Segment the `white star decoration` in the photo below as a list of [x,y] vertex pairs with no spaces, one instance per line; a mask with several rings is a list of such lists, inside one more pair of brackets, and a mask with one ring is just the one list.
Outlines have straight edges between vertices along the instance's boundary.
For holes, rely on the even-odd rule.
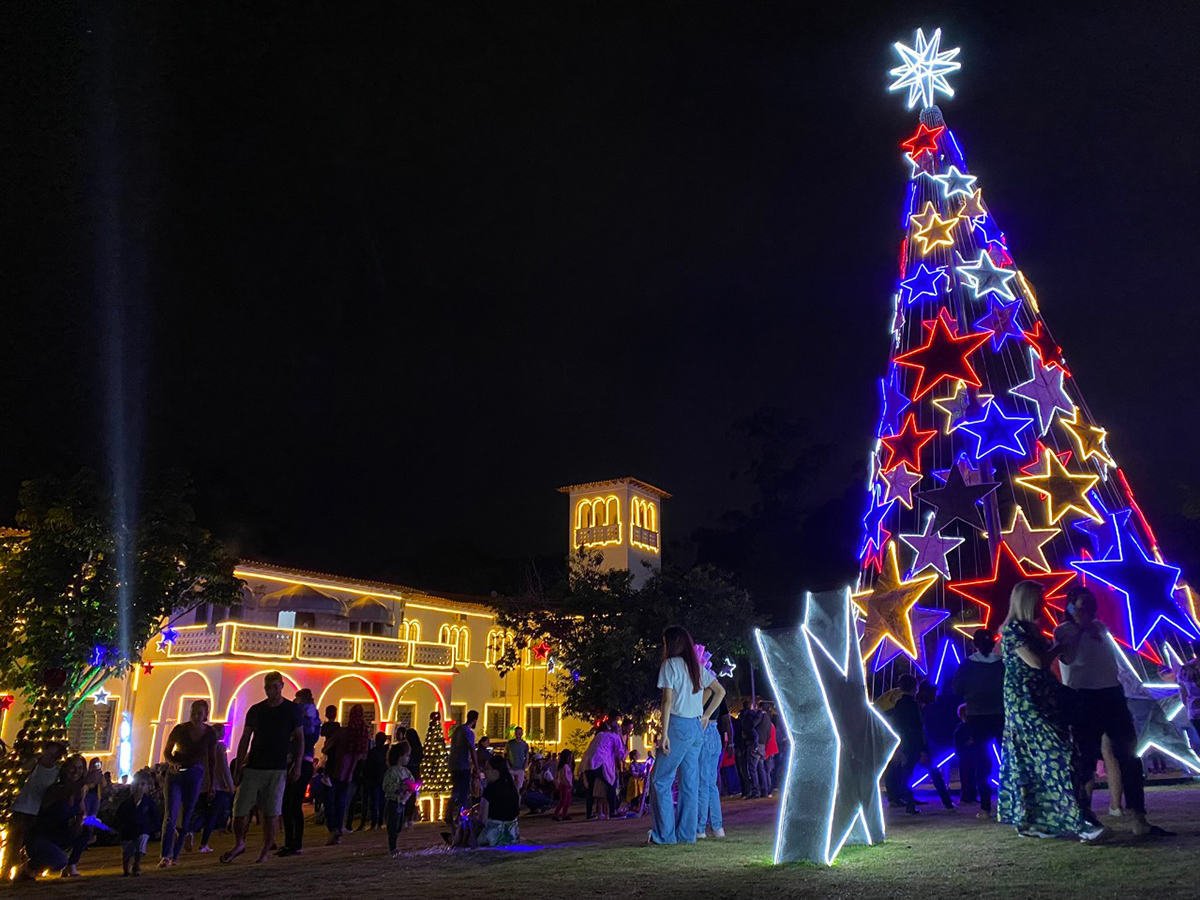
[[988,254],[981,251],[977,260],[969,265],[960,265],[955,268],[968,282],[976,299],[981,299],[988,293],[994,293],[1008,300],[1014,299],[1014,295],[1007,283],[1017,275],[1015,271],[996,266]]
[[804,624],[798,629],[755,633],[768,675],[778,700],[782,720],[792,742],[777,829],[774,862],[809,861],[830,866],[845,843],[874,844],[885,837],[879,780],[900,740],[868,701],[863,663],[856,642],[851,609],[851,591],[847,589],[806,595]]
[[108,704],[112,694],[102,688],[98,688],[92,695],[94,705],[99,706],[104,706]]
[[953,61],[959,52],[959,48],[940,52],[941,28],[934,30],[931,38],[927,41],[921,28],[916,31],[916,48],[911,48],[898,41],[893,45],[904,64],[889,71],[896,79],[889,87],[890,92],[908,87],[909,94],[907,104],[911,110],[920,99],[922,108],[933,105],[937,92],[952,98],[954,92],[946,79],[947,75],[960,69],[962,64]]
[[[1186,733],[1188,719],[1184,705],[1180,700],[1177,684],[1145,681],[1133,667],[1127,656],[1109,633],[1109,641],[1119,662],[1118,675],[1127,696],[1130,700],[1148,702],[1149,713],[1138,729],[1136,754],[1140,757],[1152,748],[1168,755],[1195,774],[1200,774],[1200,760]],[[1178,673],[1177,656],[1168,644],[1164,644],[1164,653],[1174,672]]]
[[940,533],[932,530],[934,514],[927,515],[923,532],[918,534],[899,534],[900,539],[916,553],[915,557],[910,568],[909,577],[913,577],[928,568],[932,568],[942,574],[944,578],[951,579],[947,555],[965,541],[965,537],[957,536],[943,537]]
[[1055,413],[1074,414],[1075,407],[1063,386],[1064,371],[1058,366],[1043,366],[1035,350],[1030,347],[1029,356],[1033,377],[1009,389],[1010,394],[1030,400],[1036,405],[1039,431],[1040,436],[1045,435],[1053,420]]
[[948,199],[957,194],[961,194],[971,197],[974,192],[974,185],[977,178],[960,171],[956,166],[951,165],[946,173],[931,178],[941,186],[944,199]]

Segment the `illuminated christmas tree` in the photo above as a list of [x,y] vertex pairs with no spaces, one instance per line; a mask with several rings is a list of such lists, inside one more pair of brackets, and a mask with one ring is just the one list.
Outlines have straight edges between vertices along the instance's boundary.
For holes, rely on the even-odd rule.
[[[1161,715],[1180,727],[1184,715],[1169,686],[1149,690],[1142,682],[1200,630],[1192,593],[1164,556],[1099,423],[1093,418],[1062,348],[1055,342],[1031,285],[1020,270],[955,137],[934,102],[937,94],[953,96],[947,76],[958,69],[957,49],[942,50],[940,29],[928,39],[918,30],[915,49],[896,44],[902,59],[892,89],[908,89],[908,107],[921,110],[916,131],[900,143],[909,177],[891,323],[890,361],[881,382],[882,410],[872,456],[856,604],[861,612],[862,652],[874,670],[877,691],[906,669],[934,679],[945,661],[959,656],[967,637],[980,626],[999,632],[1013,585],[1027,578],[1045,585],[1050,624],[1062,620],[1065,589],[1082,582],[1099,600],[1099,615],[1121,647],[1128,695],[1159,701]],[[1172,742],[1164,726],[1153,740],[1143,732],[1140,751],[1152,743],[1200,772],[1200,760],[1181,734]]]
[[424,754],[421,769],[422,795],[434,797],[441,795],[448,795],[451,791],[451,782],[448,764],[448,751],[440,711],[430,712],[428,728],[423,747]]

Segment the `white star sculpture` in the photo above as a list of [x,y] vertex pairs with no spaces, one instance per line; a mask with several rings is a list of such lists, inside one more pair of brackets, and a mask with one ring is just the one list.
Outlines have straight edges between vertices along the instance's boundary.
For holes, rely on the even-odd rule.
[[806,594],[804,625],[797,629],[755,633],[768,675],[780,706],[781,718],[792,742],[777,829],[774,862],[804,861],[831,866],[845,843],[874,844],[885,837],[879,780],[900,740],[868,700],[863,666],[852,618],[850,589]]
[[927,42],[922,29],[916,31],[916,48],[911,48],[898,41],[893,45],[904,64],[889,71],[896,79],[888,88],[892,91],[908,87],[909,94],[907,104],[911,110],[920,99],[922,108],[933,105],[938,91],[951,98],[954,93],[945,76],[960,69],[961,63],[953,61],[959,52],[959,48],[939,52],[941,28],[934,30],[931,38]]

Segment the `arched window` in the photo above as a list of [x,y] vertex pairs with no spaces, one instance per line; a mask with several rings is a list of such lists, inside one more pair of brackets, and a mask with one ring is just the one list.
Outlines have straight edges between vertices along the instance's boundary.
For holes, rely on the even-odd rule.
[[620,543],[622,539],[622,525],[620,499],[615,495],[607,495],[602,497],[582,498],[577,502],[575,514],[574,543],[575,547],[594,547]]
[[493,629],[488,633],[485,657],[485,664],[490,667],[495,666],[505,653],[510,636],[504,629]]
[[454,645],[454,662],[469,662],[469,629],[463,625],[448,625],[442,625],[439,630],[438,643]]
[[405,620],[402,625],[400,636],[401,640],[416,642],[420,641],[420,623],[416,620]]
[[630,543],[634,546],[656,553],[659,551],[659,537],[657,523],[657,510],[654,501],[634,496],[631,501],[631,516]]

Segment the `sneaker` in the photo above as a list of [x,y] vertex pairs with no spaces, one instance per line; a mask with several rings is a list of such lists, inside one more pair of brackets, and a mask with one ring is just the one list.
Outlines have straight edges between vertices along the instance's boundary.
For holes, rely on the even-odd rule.
[[1120,808],[1110,808],[1108,815],[1109,817],[1119,819],[1125,817],[1125,811]]
[[199,848],[198,852],[203,854],[210,853],[214,852],[212,848],[205,844]]
[[723,838],[726,836],[725,831],[722,826],[718,828],[713,831],[713,837],[718,838]]
[[1100,840],[1108,833],[1108,829],[1102,825],[1095,825],[1084,830],[1079,833],[1079,837],[1082,842],[1094,842]]
[[697,840],[702,839],[707,839],[707,834],[702,829],[696,833]]

